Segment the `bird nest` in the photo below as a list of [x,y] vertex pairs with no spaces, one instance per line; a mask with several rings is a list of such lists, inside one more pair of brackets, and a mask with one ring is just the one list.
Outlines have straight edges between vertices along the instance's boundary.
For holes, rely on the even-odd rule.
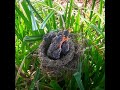
[[53,38],[59,33],[60,33],[62,32],[55,33],[57,32],[52,32],[52,36],[51,33],[46,34],[43,41],[42,42],[39,47],[38,54],[40,55],[38,55],[41,62],[40,68],[43,74],[48,76],[49,77],[56,78],[56,77],[60,78],[64,76],[63,75],[71,76],[75,71],[76,73],[78,63],[80,58],[81,53],[81,49],[80,44],[75,41],[75,35],[74,35],[70,33],[69,37],[70,39],[68,41],[69,47],[69,51],[65,54],[67,55],[61,55],[60,58],[55,60],[56,59],[51,58],[47,55],[47,51],[51,43]]

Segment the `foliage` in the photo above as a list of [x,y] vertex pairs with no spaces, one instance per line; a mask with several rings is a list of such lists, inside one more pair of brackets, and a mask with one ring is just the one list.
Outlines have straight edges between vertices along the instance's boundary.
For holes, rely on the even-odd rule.
[[[82,7],[76,6],[78,5],[73,2],[76,0],[72,0],[68,3],[67,3],[66,7],[62,6],[61,4],[57,2],[53,2],[53,0],[21,0],[15,2],[15,49],[16,47],[15,60],[16,68],[19,67],[16,71],[16,89],[19,90],[33,90],[36,88],[37,90],[45,88],[49,90],[60,90],[64,89],[69,90],[78,90],[76,89],[85,90],[104,90],[105,88],[105,84],[104,86],[105,80],[105,56],[104,58],[105,52],[104,53],[105,48],[105,23],[104,7],[105,1],[103,0],[99,0],[99,4],[95,5],[97,0],[92,0],[92,4],[89,8],[88,4],[88,0],[83,0],[83,5]],[[78,70],[73,76],[70,80],[65,78],[65,84],[61,86],[57,81],[46,79],[45,76],[40,73],[39,67],[40,61],[36,58],[34,58],[30,56],[34,54],[33,52],[38,48],[40,43],[41,43],[43,36],[47,33],[51,31],[55,31],[61,29],[70,29],[68,28],[72,28],[74,33],[79,36],[77,40],[85,43],[84,54],[80,58],[80,64],[78,64]],[[25,78],[21,73],[25,74],[26,76]]]

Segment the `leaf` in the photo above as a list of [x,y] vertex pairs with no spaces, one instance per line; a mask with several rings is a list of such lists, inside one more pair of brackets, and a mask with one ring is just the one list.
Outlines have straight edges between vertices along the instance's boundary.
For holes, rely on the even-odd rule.
[[31,17],[32,25],[32,29],[33,31],[38,30],[38,28],[36,23],[35,16],[34,16],[32,8],[29,6],[29,8],[31,12]]
[[64,22],[68,23],[66,21],[67,17],[68,7],[68,2],[67,4],[64,17]]
[[72,14],[70,26],[72,27],[75,20],[75,16],[73,15]]
[[[54,29],[56,29],[56,25],[55,16],[53,13],[52,20]],[[51,8],[53,7],[53,5],[52,0],[48,0],[48,3]]]
[[80,90],[84,90],[83,84],[82,83],[81,76],[80,72],[77,72],[73,75],[76,80],[77,83]]
[[[85,7],[84,8],[86,8],[87,5],[88,1],[89,0],[85,0]],[[85,13],[86,11],[86,9],[85,9]]]
[[30,27],[30,24],[26,17],[24,15],[16,5],[15,4],[15,9],[17,12],[21,17],[24,21],[27,26]]
[[30,14],[30,10],[28,9],[28,5],[26,4],[26,0],[23,0],[22,3],[22,7],[23,7],[26,14],[29,21],[30,23],[31,21]]
[[70,0],[70,6],[68,14],[68,19],[66,25],[67,23],[67,27],[65,28],[69,28],[70,26],[71,18],[72,10],[73,0]]
[[[100,4],[99,13],[102,14],[103,4],[103,0],[100,0]],[[101,20],[102,19],[99,19],[98,24],[98,28],[100,28]]]
[[78,86],[74,77],[72,77],[72,78],[69,82],[68,86],[68,90],[77,90]]
[[75,32],[79,32],[78,31],[80,27],[80,11],[78,9],[78,13],[76,17],[75,26],[75,30],[74,28]]
[[[101,29],[100,29],[91,22],[85,18],[81,16],[81,19],[85,21],[89,27],[89,24],[92,28],[96,30],[96,32],[104,37],[105,37],[104,31],[103,33]],[[93,19],[93,21],[94,21],[94,20]]]
[[53,9],[44,20],[41,25],[40,29],[44,29],[45,26],[47,22],[51,17],[54,13]]
[[[36,14],[36,17],[43,22],[43,20],[41,16],[39,14],[31,4],[29,0],[26,0],[26,1],[32,9]],[[46,27],[49,31],[50,30],[50,26],[47,24],[46,23]]]
[[92,8],[90,15],[90,21],[93,15],[93,8],[94,10],[96,0],[91,0],[93,1]]
[[35,90],[34,87],[35,89],[35,84],[38,79],[39,79],[40,75],[40,70],[41,69],[37,68],[35,76],[30,86],[29,90]]
[[102,30],[98,28],[98,27],[93,24],[90,24],[90,26],[96,30],[98,34],[103,35],[101,36],[105,37],[104,32],[102,32]]
[[59,85],[58,83],[57,85],[57,82],[53,80],[51,80],[50,85],[51,86],[52,86],[54,90],[62,90],[62,89]]
[[39,36],[41,35],[37,36],[25,36],[23,40],[24,41],[33,41],[42,40],[42,37],[44,36]]

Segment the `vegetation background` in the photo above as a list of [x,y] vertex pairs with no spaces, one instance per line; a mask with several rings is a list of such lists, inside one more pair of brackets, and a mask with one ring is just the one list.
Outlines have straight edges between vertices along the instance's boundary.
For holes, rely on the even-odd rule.
[[[15,57],[15,68],[16,66],[15,75],[16,75],[15,80],[15,89],[18,90],[105,90],[105,36],[105,0],[16,0],[15,3]],[[45,78],[42,74],[39,69],[40,62],[37,57],[37,52],[35,52],[36,50],[39,46],[42,40],[43,36],[51,31],[57,31],[60,29],[65,29],[63,28],[69,29],[67,28],[72,28],[74,33],[78,36],[77,40],[85,43],[84,54],[80,58],[80,62],[78,65],[78,70],[75,74],[74,72],[72,79],[66,78],[64,78],[64,82],[65,81],[63,85],[54,80],[49,79],[49,80]]]

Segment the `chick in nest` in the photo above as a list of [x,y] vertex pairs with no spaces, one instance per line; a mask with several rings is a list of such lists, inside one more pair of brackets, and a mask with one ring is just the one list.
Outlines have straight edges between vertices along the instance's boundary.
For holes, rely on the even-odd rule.
[[53,38],[52,42],[49,47],[47,53],[48,56],[54,59],[59,59],[60,57],[61,52],[63,53],[61,54],[66,54],[69,50],[69,45],[67,41],[69,40],[68,35],[69,37],[70,30],[64,30],[64,31],[60,33],[59,32],[57,36]]
[[61,47],[62,49],[61,53],[65,55],[66,55],[69,50],[69,43],[68,43],[70,32],[73,30],[71,29],[67,29],[69,30],[64,30],[63,34],[65,39],[65,41],[63,43]]
[[55,37],[54,37],[51,44],[50,45],[48,49],[47,54],[48,56],[54,59],[59,59],[60,57],[61,49],[61,45],[60,44],[62,40],[63,36],[62,38],[62,35],[60,35]]

